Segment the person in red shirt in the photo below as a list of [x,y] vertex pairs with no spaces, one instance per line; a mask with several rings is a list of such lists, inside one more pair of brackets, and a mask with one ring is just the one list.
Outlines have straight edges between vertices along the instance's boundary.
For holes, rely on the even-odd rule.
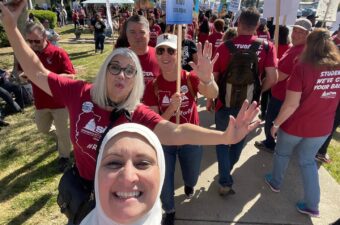
[[289,34],[289,30],[287,26],[281,25],[279,27],[279,32],[278,49],[277,56],[279,60],[280,60],[283,55],[288,49],[292,47],[292,45],[290,41]]
[[305,48],[289,79],[288,78],[286,97],[278,115],[273,122],[273,126],[271,129],[272,136],[277,138],[277,142],[273,162],[273,171],[265,176],[265,180],[271,190],[279,193],[290,158],[295,149],[298,154],[299,166],[301,171],[303,188],[304,192],[302,200],[296,204],[296,209],[301,213],[306,214],[312,217],[319,217],[320,187],[319,188],[318,169],[315,159],[315,156],[320,147],[331,133],[336,110],[340,100],[340,55],[337,48],[330,38],[329,30],[317,28],[308,35]]
[[203,13],[199,15],[199,19],[198,36],[198,42],[202,43],[204,45],[206,40],[208,39],[209,33],[210,31],[208,19]]
[[[243,149],[244,139],[238,143],[233,145],[217,145],[216,148],[218,163],[219,178],[218,182],[220,186],[219,190],[219,194],[223,196],[234,193],[232,188],[233,182],[231,171],[234,165],[238,160]],[[255,34],[256,29],[259,24],[260,14],[255,8],[250,8],[243,10],[239,18],[237,30],[238,36],[232,39],[235,46],[239,49],[248,49],[252,43],[257,40],[257,36]],[[266,50],[263,44],[259,47],[258,56],[259,75],[266,71],[266,78],[262,84],[262,92],[270,89],[277,81],[277,58],[275,49],[272,43],[268,41],[268,50]],[[236,115],[240,109],[236,108],[227,107],[218,99],[217,99],[215,116],[216,130],[224,130],[228,123],[228,119],[230,115]],[[217,52],[220,56],[214,66],[214,75],[216,80],[218,80],[220,76],[224,75],[227,69],[232,56],[226,45],[222,44],[217,48]]]
[[152,47],[154,47],[156,46],[157,38],[162,32],[160,27],[156,22],[155,24],[155,19],[154,17],[150,17],[148,18],[150,29],[150,39],[148,45]]
[[[140,102],[143,95],[144,85],[142,69],[137,56],[131,49],[119,48],[113,51],[104,61],[93,84],[79,80],[75,80],[59,76],[48,69],[40,62],[38,57],[24,40],[17,26],[18,19],[22,11],[26,7],[27,1],[21,1],[13,7],[9,8],[0,1],[1,18],[3,26],[15,54],[25,73],[30,80],[47,94],[54,97],[57,101],[66,106],[70,115],[71,140],[74,148],[75,166],[66,171],[62,177],[59,186],[58,204],[67,215],[70,223],[80,222],[82,218],[76,217],[76,215],[85,216],[93,206],[89,203],[92,195],[96,156],[104,137],[111,128],[123,123],[133,122],[141,124],[153,130],[163,145],[183,145],[187,144],[198,145],[234,144],[238,142],[259,125],[259,121],[253,122],[258,111],[255,101],[251,104],[245,101],[237,117],[231,117],[228,128],[224,132],[206,129],[190,123],[180,124],[175,124],[162,118],[162,117]],[[200,60],[210,60],[212,53],[204,50]]]
[[260,18],[260,24],[256,31],[256,33],[258,37],[266,40],[269,41],[271,40],[269,31],[267,25],[267,19],[265,18]]
[[[161,69],[161,75],[155,79],[153,83],[149,83],[145,91],[144,99],[144,103],[149,106],[166,120],[176,123],[176,113],[179,109],[180,117],[180,124],[188,123],[198,125],[199,119],[196,102],[197,94],[200,93],[208,98],[213,98],[217,97],[218,89],[212,74],[213,64],[216,61],[217,57],[210,61],[211,54],[208,58],[202,57],[202,48],[199,42],[197,55],[200,60],[195,64],[191,62],[190,64],[195,70],[189,73],[184,70],[181,71],[181,90],[179,94],[176,89],[177,71],[176,61],[177,59],[177,36],[172,34],[164,34],[158,37],[157,42],[156,51],[158,63]],[[175,211],[174,190],[174,177],[177,154],[182,170],[182,175],[185,185],[184,190],[187,197],[192,197],[198,178],[200,170],[200,164],[202,156],[202,148],[198,145],[185,145],[181,146],[175,145],[163,145],[166,164],[166,172],[161,197],[163,208],[165,212],[165,216],[162,224],[170,225],[174,224]],[[204,52],[212,52],[212,44],[206,44]]]
[[135,15],[131,17],[126,21],[126,33],[127,39],[129,43],[130,48],[136,53],[140,61],[143,71],[145,85],[160,75],[160,70],[158,65],[154,48],[148,45],[150,38],[150,29],[148,20],[143,16]]
[[220,45],[223,41],[223,39],[224,20],[220,19],[216,19],[214,22],[214,30],[212,34],[210,34],[208,38],[208,42],[212,44],[213,48],[213,55],[214,55],[216,50]]
[[[32,84],[35,108],[36,108],[35,115],[35,122],[39,131],[43,133],[49,133],[53,122],[54,123],[57,141],[59,156],[58,166],[60,171],[63,172],[67,165],[69,160],[71,149],[71,144],[69,136],[68,119],[68,113],[65,107],[65,105],[59,102],[54,98],[47,94],[33,82]],[[51,71],[57,74],[65,74],[60,76],[74,77],[75,70],[67,54],[63,49],[53,45],[47,41],[47,36],[44,28],[40,23],[32,22],[28,22],[25,27],[26,39],[30,46],[44,66]]]
[[302,53],[307,37],[310,32],[312,25],[308,19],[302,18],[297,20],[293,26],[292,36],[292,41],[293,47],[286,51],[279,61],[278,66],[278,75],[279,73],[278,82],[271,89],[272,96],[270,100],[268,105],[267,114],[265,120],[265,125],[264,127],[266,139],[262,141],[256,141],[255,145],[258,149],[273,153],[275,148],[275,140],[272,136],[270,132],[272,125],[273,120],[275,119],[279,112],[283,102],[285,98],[286,90],[286,86],[287,80],[291,74],[299,56]]

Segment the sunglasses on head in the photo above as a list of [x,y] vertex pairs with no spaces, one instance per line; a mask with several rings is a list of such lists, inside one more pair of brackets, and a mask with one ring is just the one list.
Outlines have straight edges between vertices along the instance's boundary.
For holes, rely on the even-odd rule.
[[41,40],[33,40],[27,39],[26,41],[31,44],[35,43],[36,44],[40,44],[41,42]]
[[129,65],[128,66],[124,68],[122,67],[117,63],[109,63],[108,67],[108,71],[113,75],[119,75],[123,70],[125,77],[130,78],[134,77],[136,75],[137,71],[133,66]]
[[167,48],[159,47],[157,48],[156,49],[156,54],[159,55],[163,55],[163,54],[166,50],[169,55],[174,55],[176,50],[172,48]]

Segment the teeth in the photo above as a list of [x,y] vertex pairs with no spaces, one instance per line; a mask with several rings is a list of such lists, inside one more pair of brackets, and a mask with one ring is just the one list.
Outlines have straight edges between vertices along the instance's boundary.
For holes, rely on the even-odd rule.
[[137,191],[133,191],[135,192],[116,192],[115,195],[119,198],[136,198],[140,196],[141,194],[141,192]]

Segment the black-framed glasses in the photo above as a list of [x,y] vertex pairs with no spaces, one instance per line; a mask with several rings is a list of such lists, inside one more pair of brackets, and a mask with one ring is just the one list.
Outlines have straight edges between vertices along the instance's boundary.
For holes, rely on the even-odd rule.
[[136,75],[137,71],[133,66],[129,65],[128,66],[124,68],[122,67],[117,63],[109,63],[108,67],[108,71],[113,75],[119,75],[123,70],[125,77],[130,78],[134,77]]
[[159,47],[157,48],[156,49],[156,54],[159,55],[163,55],[166,50],[169,55],[174,55],[176,50],[172,48],[167,48]]
[[34,44],[32,43],[36,44],[40,44],[41,42],[41,40],[34,40],[26,39],[27,42],[31,44]]

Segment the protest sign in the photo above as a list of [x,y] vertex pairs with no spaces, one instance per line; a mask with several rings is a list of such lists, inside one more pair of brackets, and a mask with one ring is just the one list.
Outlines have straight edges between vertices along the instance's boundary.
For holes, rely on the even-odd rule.
[[234,13],[238,12],[240,10],[240,6],[241,2],[240,0],[231,0],[229,4],[229,5],[228,11],[230,11]]
[[192,22],[193,1],[191,0],[167,0],[166,3],[166,23],[169,24],[191,24]]
[[323,21],[333,22],[336,21],[337,10],[340,0],[320,0],[318,6],[316,14],[317,17],[318,15],[318,20]]

